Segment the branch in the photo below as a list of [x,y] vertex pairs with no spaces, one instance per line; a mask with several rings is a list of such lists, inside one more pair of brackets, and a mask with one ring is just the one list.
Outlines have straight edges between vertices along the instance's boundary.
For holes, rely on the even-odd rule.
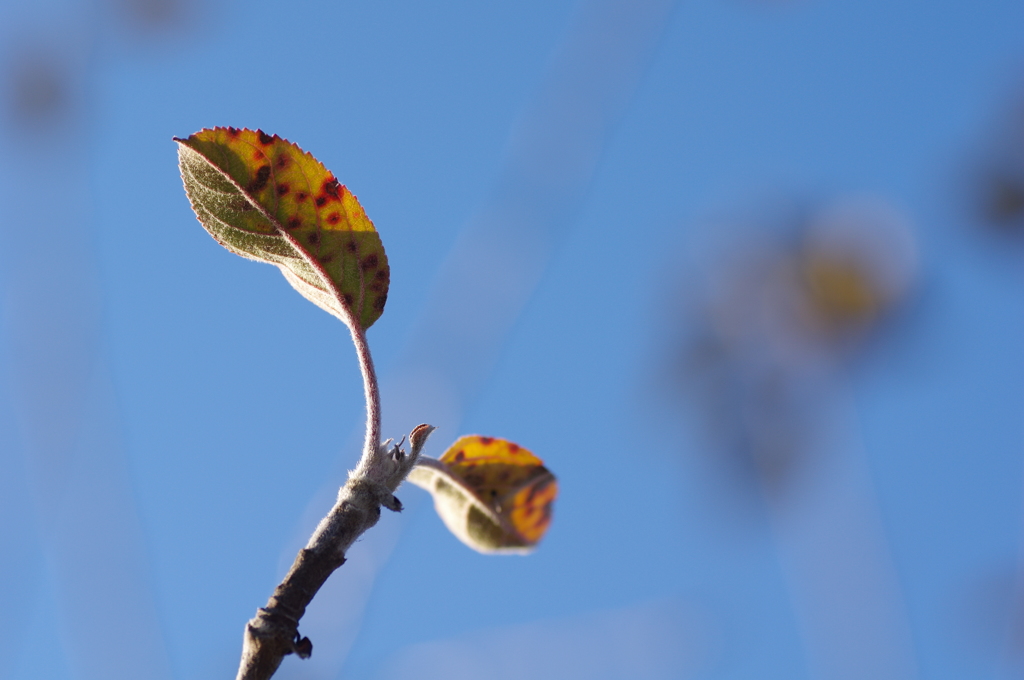
[[409,436],[410,450],[408,454],[398,445],[388,448],[391,440],[380,444],[376,458],[379,462],[371,476],[352,472],[348,481],[341,489],[336,503],[314,532],[305,548],[300,550],[292,566],[267,603],[246,626],[241,661],[236,680],[268,680],[274,673],[285,656],[294,653],[301,658],[309,658],[313,643],[298,634],[298,623],[312,599],[331,573],[345,562],[345,554],[354,541],[379,520],[381,505],[396,511],[401,510],[401,504],[393,493],[416,463],[424,443],[434,427],[423,424],[416,427]]
[[241,660],[236,680],[267,680],[273,676],[285,656],[293,653],[307,659],[312,653],[312,642],[298,633],[298,624],[308,605],[330,575],[346,561],[345,555],[350,546],[380,519],[380,506],[398,512],[403,506],[393,494],[418,461],[423,445],[434,428],[425,424],[418,425],[409,436],[410,450],[407,455],[400,444],[390,447],[392,439],[380,444],[380,397],[375,371],[364,331],[353,321],[350,327],[362,374],[367,407],[366,441],[360,461],[339,493],[336,503],[318,526],[304,548],[300,550],[292,566],[267,603],[246,625]]

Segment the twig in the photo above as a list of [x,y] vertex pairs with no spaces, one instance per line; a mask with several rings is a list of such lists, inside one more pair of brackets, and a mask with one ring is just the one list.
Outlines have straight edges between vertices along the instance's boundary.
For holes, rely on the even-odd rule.
[[300,550],[290,570],[268,601],[246,625],[241,660],[236,680],[269,680],[286,656],[295,652],[300,658],[308,658],[312,651],[312,642],[298,633],[298,624],[310,602],[331,573],[344,563],[347,549],[366,531],[377,523],[382,505],[396,512],[403,508],[393,493],[415,465],[425,442],[435,427],[421,423],[410,434],[408,455],[401,447],[401,443],[391,446],[391,439],[380,444],[380,398],[375,372],[364,332],[353,325],[351,329],[362,373],[367,404],[367,430],[364,450],[358,465],[340,491],[335,505],[319,524],[305,547]]

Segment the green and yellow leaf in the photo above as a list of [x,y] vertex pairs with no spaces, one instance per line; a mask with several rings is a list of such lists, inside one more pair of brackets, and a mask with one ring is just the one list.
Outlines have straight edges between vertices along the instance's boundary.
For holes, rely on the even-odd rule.
[[545,468],[541,459],[514,443],[504,439],[473,435],[460,438],[437,460],[421,457],[421,461],[409,475],[408,480],[432,493],[438,513],[450,531],[466,544],[478,551],[486,553],[522,553],[531,551],[546,532],[551,522],[553,503],[557,495],[557,483],[553,474]]
[[179,145],[179,164],[186,192],[200,223],[224,248],[244,257],[277,265],[291,285],[310,301],[352,326],[366,330],[380,317],[386,302],[389,284],[389,268],[381,239],[354,195],[312,156],[286,140],[257,130],[218,127],[201,131],[185,139],[174,138]]

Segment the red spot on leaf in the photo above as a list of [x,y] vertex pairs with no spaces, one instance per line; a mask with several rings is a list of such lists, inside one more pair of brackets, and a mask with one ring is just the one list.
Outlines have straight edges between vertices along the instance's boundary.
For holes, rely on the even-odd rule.
[[339,198],[339,194],[341,186],[337,179],[332,176],[323,182],[322,190],[324,193],[334,198]]
[[296,201],[300,202],[304,202],[308,198],[308,194],[306,192],[300,191],[295,194]]
[[342,296],[344,301],[347,306],[351,307],[354,301],[353,297],[350,293],[346,293]]
[[377,311],[383,311],[387,300],[387,294],[385,293],[378,296],[375,300],[373,306]]
[[260,167],[256,174],[249,184],[246,188],[249,193],[256,193],[262,190],[266,185],[270,177],[271,171],[270,166],[265,165]]
[[358,244],[354,240],[350,240],[346,245],[346,249],[351,253],[354,253],[358,251]]
[[378,257],[376,253],[371,253],[364,258],[360,264],[361,268],[365,270],[377,268],[379,262]]
[[454,455],[453,459],[457,462],[460,462],[464,460],[466,456],[464,450],[460,450]]
[[491,444],[495,441],[493,437],[483,437],[483,436],[479,438],[479,440],[482,444],[486,446]]
[[286,228],[291,229],[295,229],[301,226],[302,221],[299,217],[295,216],[289,218],[286,225]]
[[518,454],[521,447],[519,445],[512,442],[508,442],[508,449],[510,454]]
[[226,130],[229,136],[233,138],[238,136],[240,132],[241,131],[237,128],[233,127],[227,127]]
[[331,213],[326,220],[329,224],[334,225],[340,221],[340,217],[339,213]]
[[282,183],[277,186],[276,191],[279,196],[284,196],[289,192],[290,188],[287,183]]
[[261,130],[257,130],[257,135],[261,144],[265,145],[271,145],[275,139],[272,136],[268,135]]
[[276,167],[279,169],[283,169],[288,166],[290,160],[287,155],[281,154],[283,155],[278,156],[275,162]]
[[257,161],[261,161],[265,159],[266,158],[265,154],[261,151],[259,150],[255,150],[253,154],[253,159]]
[[328,200],[326,196],[319,196],[315,199],[315,203],[317,207],[322,207],[326,204]]
[[318,245],[321,239],[319,232],[311,232],[307,237],[308,242],[313,245]]
[[382,281],[388,279],[388,271],[385,269],[379,269],[375,274],[375,278]]

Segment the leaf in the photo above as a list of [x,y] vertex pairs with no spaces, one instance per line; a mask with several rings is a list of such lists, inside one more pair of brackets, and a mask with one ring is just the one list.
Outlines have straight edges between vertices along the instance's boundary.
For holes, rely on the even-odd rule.
[[439,460],[421,458],[421,463],[411,471],[408,480],[432,493],[438,513],[450,531],[471,548],[484,553],[529,553],[544,535],[551,522],[553,502],[557,495],[557,485],[554,475],[544,467],[543,461],[524,448],[504,439],[472,435],[459,438]]
[[185,139],[174,138],[179,145],[179,164],[187,195],[201,224],[224,248],[244,257],[277,265],[291,285],[306,298],[348,324],[366,330],[382,314],[389,287],[389,265],[379,236],[354,195],[343,185],[320,162],[293,143],[257,130],[218,127],[201,131]]

